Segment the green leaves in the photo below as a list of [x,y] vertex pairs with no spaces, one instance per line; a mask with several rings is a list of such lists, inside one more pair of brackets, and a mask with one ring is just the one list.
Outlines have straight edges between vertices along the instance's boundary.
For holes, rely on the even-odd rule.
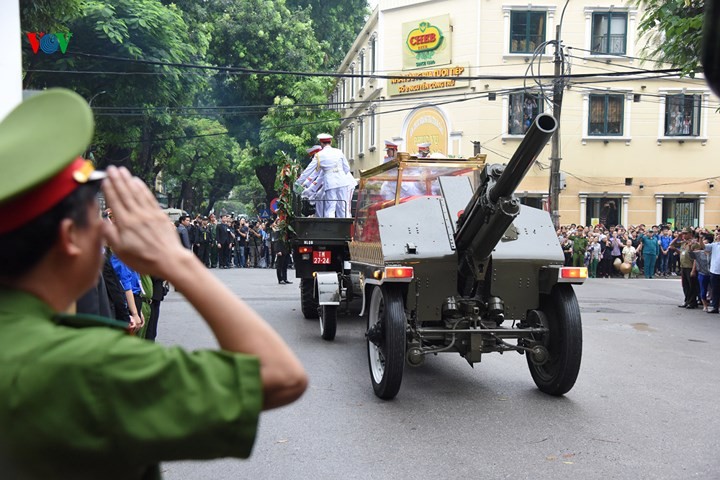
[[676,68],[682,68],[683,75],[692,76],[701,69],[700,64],[700,49],[702,38],[702,28],[704,8],[704,0],[635,0],[634,4],[645,9],[639,25],[639,34],[646,39],[647,45],[644,50],[644,54],[654,60],[667,63]]
[[[301,77],[284,72],[298,71],[311,72],[330,71],[340,62],[362,26],[367,12],[364,0],[329,1],[265,0],[206,1],[186,0],[21,0],[22,30],[72,32],[73,40],[64,56],[31,55],[30,49],[24,49],[24,88],[68,87],[91,101],[96,117],[96,132],[92,148],[99,165],[120,164],[128,166],[150,186],[165,186],[172,202],[188,209],[210,208],[219,199],[234,195],[248,196],[240,201],[256,205],[274,199],[276,171],[284,150],[292,157],[305,158],[305,148],[313,143],[318,131],[334,131],[339,124],[338,114],[326,109],[327,96],[334,83],[333,79]],[[184,67],[128,62],[120,59],[135,59],[177,64],[217,65],[258,70],[247,74],[228,74]],[[199,107],[232,106],[227,109],[195,109]],[[313,20],[317,15],[322,7],[322,22]],[[93,74],[61,73],[72,70]]]

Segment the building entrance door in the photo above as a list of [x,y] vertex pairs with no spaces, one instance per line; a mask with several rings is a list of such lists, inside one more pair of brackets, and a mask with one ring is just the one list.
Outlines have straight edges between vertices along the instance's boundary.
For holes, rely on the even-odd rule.
[[598,223],[603,224],[607,229],[619,224],[619,218],[622,218],[622,197],[588,197],[586,205],[586,222],[590,225]]
[[672,225],[674,229],[681,229],[685,227],[697,227],[699,224],[699,215],[698,200],[689,198],[667,198],[663,200],[663,213],[662,218],[665,223]]

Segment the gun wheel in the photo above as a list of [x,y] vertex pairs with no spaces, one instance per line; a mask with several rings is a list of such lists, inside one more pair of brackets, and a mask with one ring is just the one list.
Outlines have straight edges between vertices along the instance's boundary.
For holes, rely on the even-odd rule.
[[319,307],[320,332],[323,339],[330,341],[334,339],[336,334],[337,318],[337,305],[323,305]]
[[372,384],[375,395],[382,399],[391,399],[395,397],[400,389],[405,361],[406,331],[406,319],[402,291],[394,286],[385,285],[373,289],[369,309],[367,338],[369,367]]
[[544,298],[541,307],[543,315],[536,315],[535,326],[545,326],[550,332],[534,339],[548,351],[548,360],[541,364],[533,362],[528,354],[527,361],[533,379],[540,390],[548,394],[558,396],[565,394],[574,386],[580,368],[582,352],[582,331],[580,309],[575,295],[571,285],[563,284],[558,284],[553,289],[550,295]]
[[301,311],[306,319],[318,319],[318,304],[314,297],[314,279],[301,279],[300,284],[301,306]]

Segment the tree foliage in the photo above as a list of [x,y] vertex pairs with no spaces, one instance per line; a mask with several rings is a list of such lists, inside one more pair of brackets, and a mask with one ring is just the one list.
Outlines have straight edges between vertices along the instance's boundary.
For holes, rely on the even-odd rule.
[[704,6],[704,0],[635,0],[636,4],[644,9],[638,32],[648,40],[648,45],[645,50],[646,55],[659,62],[664,62],[681,69],[684,75],[692,76],[700,70],[700,59]]
[[307,146],[316,143],[316,134],[322,132],[334,132],[340,123],[339,113],[332,110],[306,105],[318,105],[326,101],[326,93],[332,84],[332,79],[314,77],[304,79],[296,83],[290,90],[288,95],[275,98],[274,105],[263,118],[259,145],[261,156],[279,162],[283,160],[286,153],[296,158],[305,158]]
[[[323,55],[319,43],[314,36],[308,12],[301,9],[292,11],[287,8],[284,1],[245,0],[244,2],[223,4],[223,9],[215,18],[213,36],[208,56],[214,64],[239,67],[254,70],[295,71],[316,71],[321,64]],[[268,203],[275,195],[276,162],[271,158],[264,157],[259,149],[261,121],[275,97],[290,91],[299,78],[293,75],[281,74],[261,74],[250,72],[242,75],[219,75],[215,77],[216,98],[220,104],[233,105],[256,106],[255,110],[246,111],[243,115],[227,116],[222,121],[239,143],[247,145],[257,177],[265,190]]]
[[[65,55],[35,55],[24,38],[24,89],[71,88],[90,101],[96,116],[96,131],[93,148],[98,165],[118,164],[128,166],[149,185],[164,184],[171,204],[193,211],[206,211],[225,198],[254,207],[275,197],[276,164],[282,153],[301,156],[320,130],[332,131],[337,125],[337,115],[325,106],[332,80],[288,74],[295,71],[318,72],[338,63],[362,26],[366,13],[366,1],[331,2],[283,0],[213,0],[21,0],[21,23],[23,31],[72,32],[72,40]],[[192,64],[249,69],[245,72],[220,72],[168,64]],[[315,104],[314,109],[302,106],[307,103]],[[121,59],[157,62],[152,64]],[[226,112],[216,107],[231,107]]]
[[326,56],[324,60],[325,66],[329,68],[337,68],[344,58],[364,24],[369,13],[367,0],[287,0],[288,7],[309,8],[313,19],[313,27],[316,37],[321,43]]

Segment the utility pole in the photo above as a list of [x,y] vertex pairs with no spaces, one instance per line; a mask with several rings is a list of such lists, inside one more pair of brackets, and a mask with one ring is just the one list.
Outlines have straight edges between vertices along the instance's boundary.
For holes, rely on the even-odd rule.
[[559,23],[556,27],[556,35],[554,61],[553,115],[558,126],[552,138],[551,167],[549,185],[549,191],[550,209],[552,221],[557,230],[560,222],[559,207],[560,181],[560,162],[561,164],[560,139],[561,124],[560,120],[564,86],[564,82],[562,79],[563,62],[561,54],[560,36],[561,32],[561,26]]

